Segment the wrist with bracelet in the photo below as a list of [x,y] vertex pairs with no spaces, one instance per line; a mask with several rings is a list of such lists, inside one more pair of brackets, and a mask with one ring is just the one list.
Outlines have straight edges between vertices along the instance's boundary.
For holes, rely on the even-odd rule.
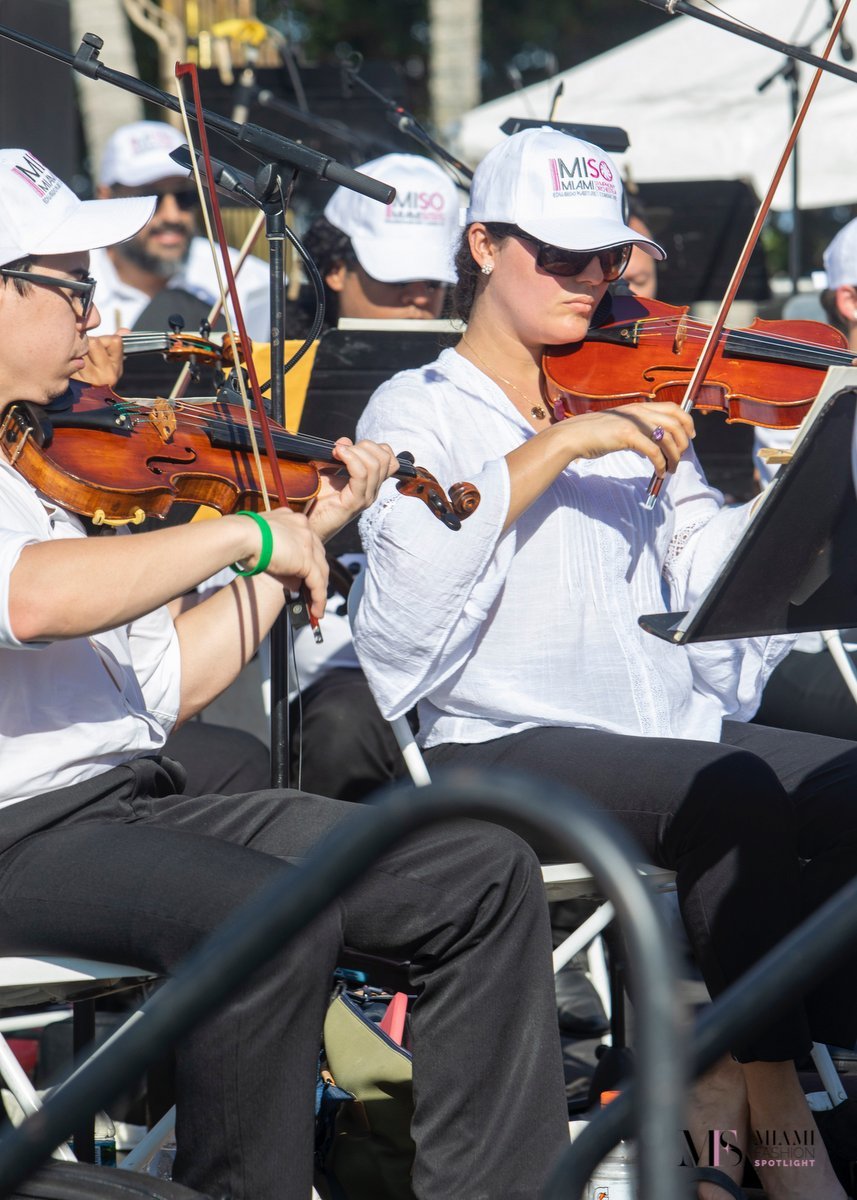
[[255,566],[248,569],[242,568],[239,563],[230,564],[230,569],[237,575],[243,577],[251,577],[262,573],[269,567],[273,554],[274,540],[272,531],[269,524],[260,514],[247,510],[240,510],[234,514],[251,518],[259,528],[262,540],[261,548]]

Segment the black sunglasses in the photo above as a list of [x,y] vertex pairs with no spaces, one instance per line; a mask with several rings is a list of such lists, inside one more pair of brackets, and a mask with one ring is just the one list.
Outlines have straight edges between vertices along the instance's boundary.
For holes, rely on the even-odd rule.
[[126,187],[117,185],[112,188],[113,196],[123,198],[156,196],[159,205],[165,197],[171,196],[181,211],[190,211],[199,206],[199,196],[193,187],[182,188],[178,187],[157,189],[143,185],[139,187]]
[[622,275],[628,265],[633,245],[629,244],[599,249],[582,251],[569,250],[546,243],[515,227],[512,236],[531,243],[537,247],[536,263],[539,268],[554,276],[571,277],[581,275],[594,257],[598,259],[604,280],[608,282],[614,281]]
[[0,276],[21,280],[56,289],[64,293],[72,293],[66,296],[78,320],[85,322],[88,318],[93,307],[95,290],[97,281],[91,275],[79,280],[44,275],[24,270],[0,268]]

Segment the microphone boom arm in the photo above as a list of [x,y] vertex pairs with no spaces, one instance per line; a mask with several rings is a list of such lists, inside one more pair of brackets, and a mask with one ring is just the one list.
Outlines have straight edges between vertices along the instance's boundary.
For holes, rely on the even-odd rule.
[[764,46],[825,71],[839,76],[853,82],[857,82],[857,71],[834,62],[828,61],[814,54],[804,47],[781,41],[761,32],[700,9],[685,0],[642,0],[642,2],[661,10],[671,16],[680,15],[687,15]]
[[[238,144],[258,158],[286,163],[311,175],[350,189],[382,203],[390,203],[395,196],[395,188],[355,171],[332,158],[258,125],[250,124],[241,125],[227,118],[203,108],[198,116],[194,104],[187,104],[188,115],[199,124],[201,119],[210,127]],[[91,79],[108,82],[159,106],[178,113],[180,107],[177,99],[162,89],[104,65],[97,57],[104,43],[98,35],[86,32],[75,55],[0,24],[0,36],[63,63]]]

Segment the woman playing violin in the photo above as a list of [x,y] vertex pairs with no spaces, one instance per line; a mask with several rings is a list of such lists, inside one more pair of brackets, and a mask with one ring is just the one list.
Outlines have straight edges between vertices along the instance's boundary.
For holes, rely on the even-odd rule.
[[[328,576],[322,540],[373,499],[382,480],[399,465],[387,446],[341,441],[335,451],[347,474],[338,491],[324,492],[311,517],[283,508],[259,517],[239,515],[132,536],[86,537],[83,523],[33,488],[11,463],[0,457],[0,954],[52,952],[126,963],[166,975],[236,909],[305,856],[353,807],[320,797],[273,789],[236,796],[185,796],[180,768],[161,754],[169,730],[191,716],[234,677],[285,604],[285,589],[304,584],[319,618],[323,611]],[[414,1025],[416,1091],[414,1193],[421,1200],[520,1199],[538,1191],[568,1138],[550,962],[550,932],[538,862],[522,841],[495,826],[457,823],[409,838],[238,990],[234,997],[177,1047],[177,1180],[208,1195],[241,1200],[306,1200],[311,1192],[315,1085],[322,1023],[341,943],[410,963],[411,981],[420,998]],[[83,365],[90,330],[98,326],[88,250],[132,235],[151,215],[152,199],[134,198],[80,202],[48,169],[23,150],[0,150],[0,415],[17,400],[44,407]],[[232,584],[172,621],[165,604],[233,562],[241,572]],[[504,989],[511,988],[530,1018],[524,1031]],[[503,1085],[515,1078],[514,1103]]]
[[[788,639],[763,638],[678,649],[641,632],[636,616],[665,607],[687,608],[716,571],[749,518],[747,507],[725,508],[692,453],[693,420],[672,403],[634,404],[554,422],[542,397],[539,367],[544,348],[583,340],[610,281],[620,276],[633,244],[662,259],[660,247],[624,223],[618,170],[603,150],[544,128],[515,134],[491,151],[475,173],[467,225],[457,258],[459,308],[469,325],[459,343],[423,370],[402,373],[376,392],[359,427],[361,436],[404,441],[453,477],[473,480],[483,500],[449,555],[424,518],[384,491],[362,522],[369,574],[355,629],[358,652],[385,716],[396,717],[418,702],[421,738],[431,770],[464,764],[525,770],[578,787],[615,814],[636,835],[644,858],[676,870],[679,901],[693,950],[712,996],[724,990],[857,870],[857,744],[748,725],[769,672],[788,648]],[[698,1146],[712,1129],[736,1129],[747,1154],[749,1129],[815,1129],[792,1063],[820,1039],[851,1046],[855,1038],[855,964],[853,960],[734,1053],[701,1087],[689,1122]],[[772,1199],[845,1196],[815,1133],[816,1161],[812,1170],[762,1169],[764,1187]],[[654,512],[642,506],[652,468],[669,478]]]

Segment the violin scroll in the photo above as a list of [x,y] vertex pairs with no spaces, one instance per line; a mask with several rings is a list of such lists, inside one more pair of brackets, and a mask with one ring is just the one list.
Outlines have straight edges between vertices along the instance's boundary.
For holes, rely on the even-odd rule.
[[421,499],[441,522],[452,530],[459,530],[462,522],[477,508],[481,498],[476,486],[469,483],[457,483],[452,486],[448,496],[433,474],[416,465],[408,469],[414,460],[410,452],[400,452],[398,458],[402,468],[398,474],[397,489],[404,495]]

